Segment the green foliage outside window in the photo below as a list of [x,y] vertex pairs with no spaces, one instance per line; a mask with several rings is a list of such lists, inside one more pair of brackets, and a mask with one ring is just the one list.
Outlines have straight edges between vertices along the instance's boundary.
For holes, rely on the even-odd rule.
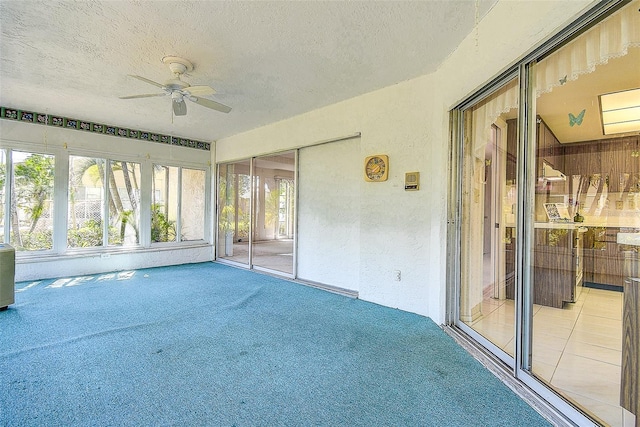
[[151,242],[171,242],[176,240],[176,230],[175,221],[169,220],[163,211],[163,205],[159,204],[153,204],[151,214]]
[[[12,237],[11,241],[17,250],[43,250],[52,248],[52,232],[48,227],[38,228],[38,224],[42,217],[50,211],[50,202],[53,197],[54,185],[54,157],[38,154],[31,154],[22,163],[17,163],[14,169],[15,183],[11,206],[12,226]],[[18,208],[27,214],[28,226],[25,230],[20,228],[26,218],[18,218]]]
[[[68,230],[68,247],[97,247],[103,245],[103,230],[102,221],[98,220],[87,220],[80,228]],[[120,230],[113,226],[109,226],[109,241],[116,245],[121,243]]]

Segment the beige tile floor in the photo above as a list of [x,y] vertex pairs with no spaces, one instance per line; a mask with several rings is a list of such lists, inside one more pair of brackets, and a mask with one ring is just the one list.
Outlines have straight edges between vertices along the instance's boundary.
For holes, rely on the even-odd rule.
[[[533,374],[549,384],[557,391],[611,426],[622,426],[633,425],[633,416],[619,407],[622,319],[622,293],[588,288],[583,288],[576,302],[567,304],[561,309],[535,305],[533,320]],[[483,316],[471,324],[473,328],[509,354],[513,355],[514,341],[514,300],[497,300],[486,296],[482,306]]]
[[[279,239],[277,240],[271,240],[254,242],[253,263],[254,266],[260,267],[291,274],[293,273],[293,239]],[[218,248],[219,258],[246,264],[249,262],[249,246],[247,241],[233,243],[233,256],[224,256],[224,249],[222,246]]]

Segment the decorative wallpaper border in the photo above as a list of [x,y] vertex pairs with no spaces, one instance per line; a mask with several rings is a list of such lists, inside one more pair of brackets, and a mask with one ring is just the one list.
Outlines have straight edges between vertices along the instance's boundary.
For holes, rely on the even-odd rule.
[[87,132],[103,134],[120,137],[180,146],[210,151],[211,147],[211,143],[151,132],[119,127],[105,124],[97,123],[59,116],[28,111],[5,107],[0,107],[0,118],[17,121],[38,124]]

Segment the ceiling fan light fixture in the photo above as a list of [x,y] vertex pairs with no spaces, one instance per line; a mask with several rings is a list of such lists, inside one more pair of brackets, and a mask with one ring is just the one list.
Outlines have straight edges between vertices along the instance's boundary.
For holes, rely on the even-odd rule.
[[172,106],[174,115],[177,116],[182,116],[186,115],[187,111],[187,107],[186,104],[182,98],[178,99],[174,98],[172,101]]

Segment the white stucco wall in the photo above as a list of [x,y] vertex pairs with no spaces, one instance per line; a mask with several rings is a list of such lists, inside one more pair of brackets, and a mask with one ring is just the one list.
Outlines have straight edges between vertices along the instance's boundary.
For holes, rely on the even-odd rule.
[[[361,299],[429,316],[439,323],[445,319],[446,271],[446,217],[449,137],[448,112],[453,106],[576,17],[593,2],[580,0],[570,1],[501,1],[497,3],[476,28],[436,72],[286,120],[218,141],[216,147],[217,162],[223,162],[313,144],[317,142],[360,132],[360,160],[371,154],[388,154],[390,159],[390,172],[388,181],[381,183],[367,183],[359,176],[354,197],[359,203],[358,271],[356,288]],[[404,173],[418,171],[421,175],[420,192],[406,192],[403,187]],[[302,247],[298,254],[299,261],[314,258],[313,250]],[[396,282],[393,278],[393,270],[401,270],[403,280]],[[353,181],[352,171],[345,171],[343,179]],[[354,273],[344,268],[344,276]]]
[[301,149],[299,153],[299,163],[298,190],[299,196],[297,218],[298,225],[297,244],[299,253],[314,254],[297,259],[297,277],[301,279],[334,286],[359,292],[360,218],[360,137],[349,139]]
[[97,252],[87,253],[83,255],[60,257],[43,257],[36,259],[16,259],[16,282],[54,278],[59,278],[138,269],[210,261],[213,255],[212,245],[202,245],[187,247],[167,247],[160,250],[140,250],[132,252],[111,253],[101,254]]

